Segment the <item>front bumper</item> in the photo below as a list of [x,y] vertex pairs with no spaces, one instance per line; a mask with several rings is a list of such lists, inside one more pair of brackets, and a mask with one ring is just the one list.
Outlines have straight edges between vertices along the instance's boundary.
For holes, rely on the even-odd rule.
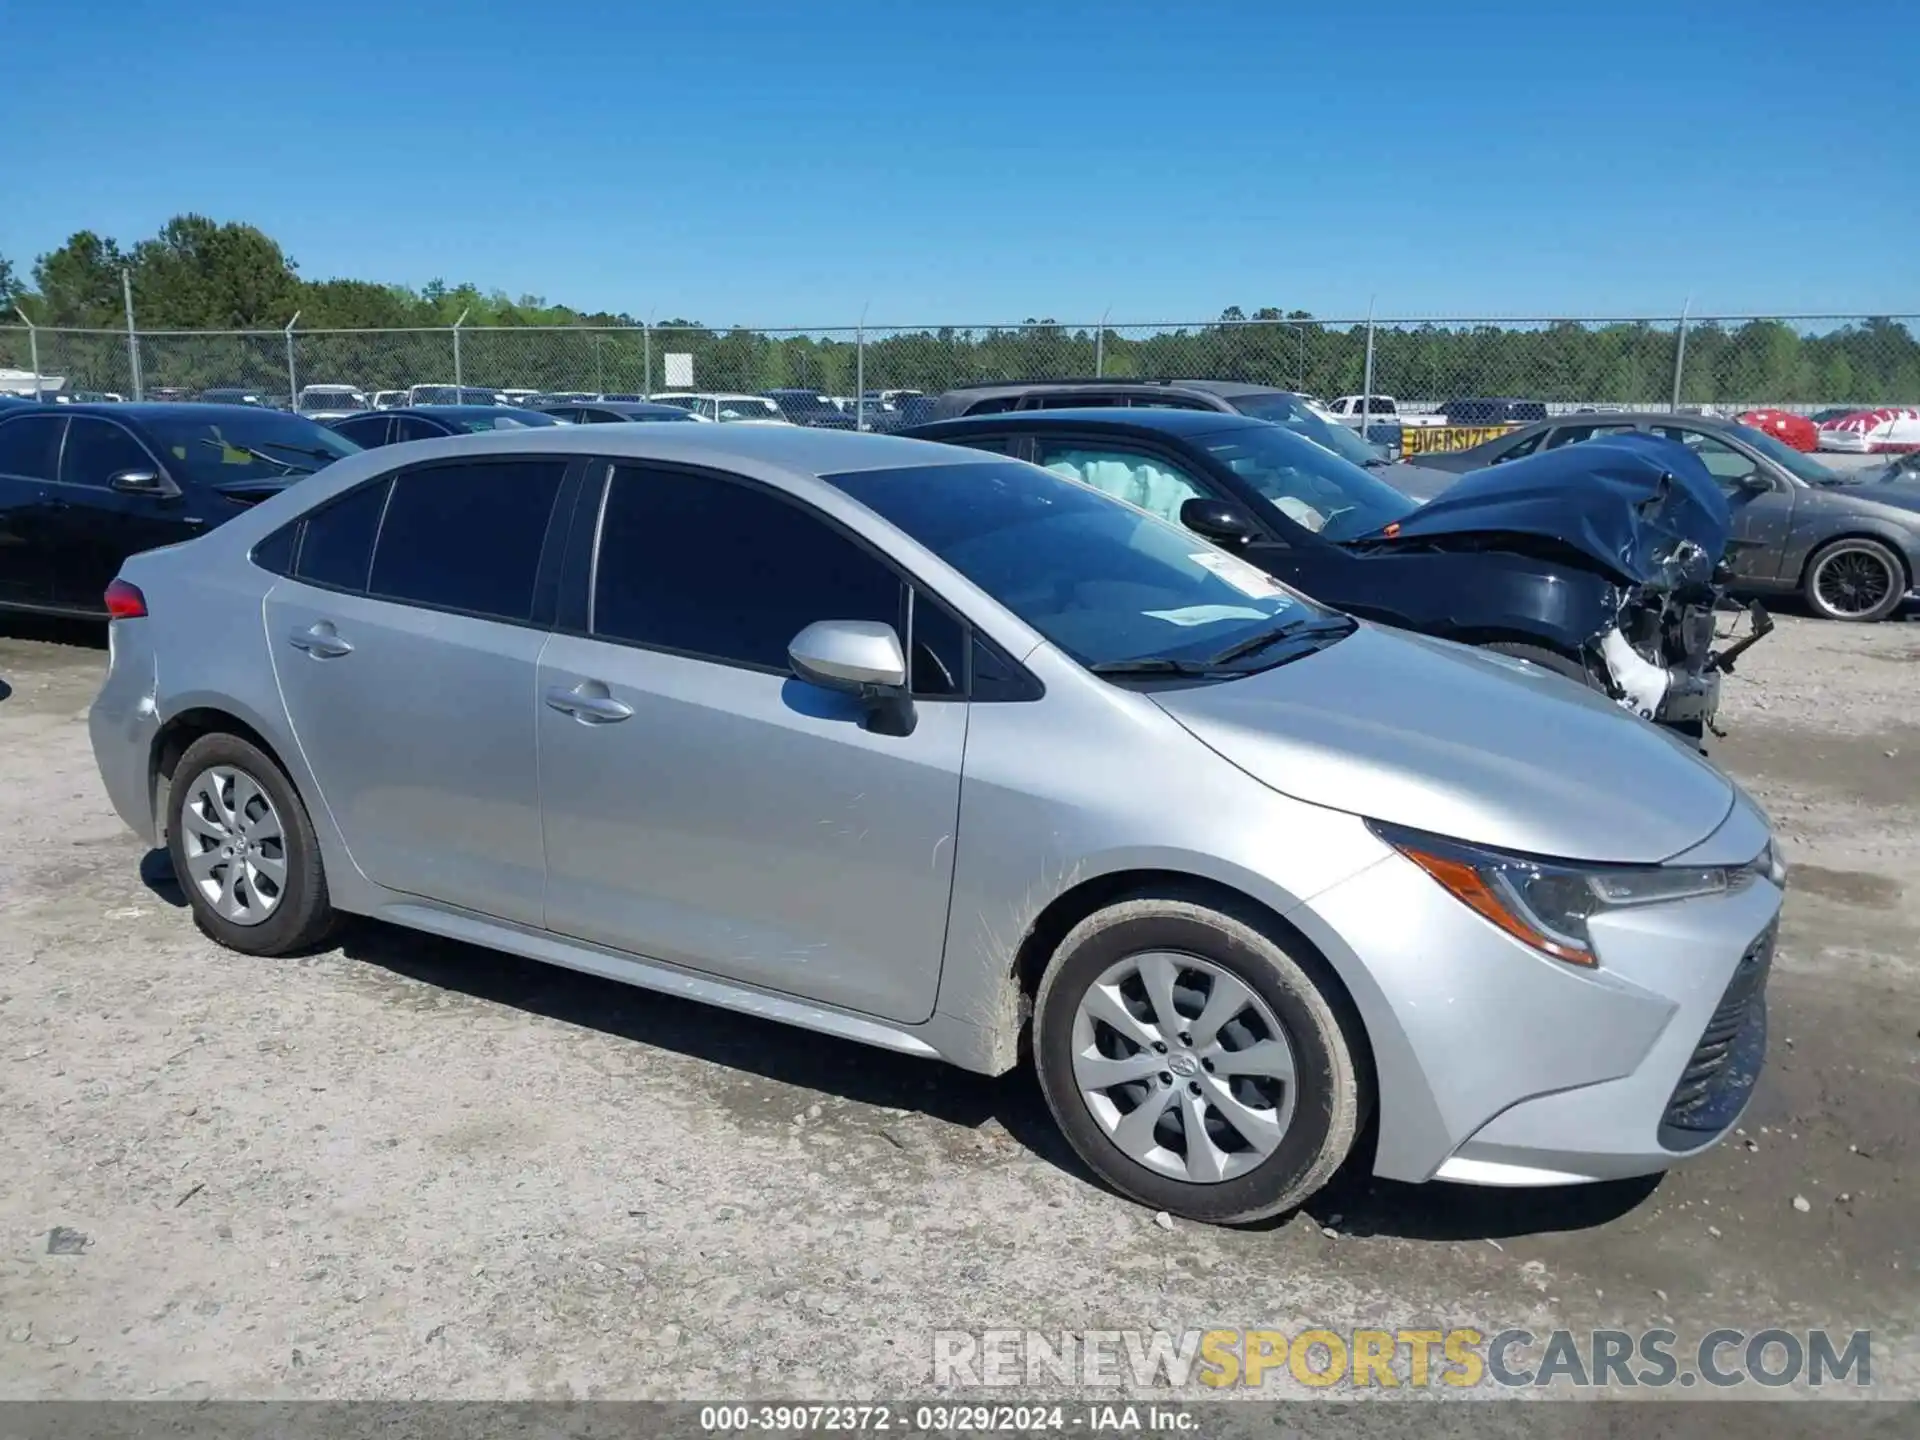
[[[1764,878],[1733,894],[1613,912],[1591,923],[1599,965],[1590,969],[1550,959],[1506,936],[1447,894],[1413,864],[1395,855],[1310,902],[1315,917],[1345,945],[1370,982],[1362,1007],[1374,1055],[1380,1120],[1374,1172],[1386,1178],[1518,1185],[1584,1182],[1656,1172],[1717,1142],[1735,1122],[1757,1079],[1764,1045],[1765,970],[1783,892]],[[1764,842],[1764,823],[1738,803],[1721,833]]]

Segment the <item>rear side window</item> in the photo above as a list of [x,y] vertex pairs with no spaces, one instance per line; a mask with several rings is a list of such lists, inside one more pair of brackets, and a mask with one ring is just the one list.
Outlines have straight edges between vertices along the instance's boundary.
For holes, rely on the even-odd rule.
[[603,514],[592,629],[601,636],[778,672],[788,671],[787,646],[800,630],[818,620],[874,620],[901,628],[904,590],[900,577],[868,551],[816,514],[757,487],[706,476],[621,466],[613,475]]
[[67,417],[35,415],[15,418],[0,424],[0,473],[42,480],[55,479],[62,432]]
[[377,414],[343,421],[331,427],[335,433],[363,447],[374,448],[384,445],[391,420],[388,416]]
[[416,440],[443,437],[450,432],[443,425],[415,416],[401,416],[394,421],[393,444]]
[[305,519],[294,567],[295,578],[320,586],[356,592],[365,590],[375,541],[390,488],[390,480],[365,485],[311,512]]
[[436,466],[401,473],[380,528],[368,591],[374,596],[512,621],[531,619],[538,566],[552,509],[565,473],[565,461],[513,459]]
[[154,462],[143,447],[121,426],[105,420],[76,416],[71,422],[60,465],[60,478],[69,483],[105,489],[111,476],[126,471],[154,471]]

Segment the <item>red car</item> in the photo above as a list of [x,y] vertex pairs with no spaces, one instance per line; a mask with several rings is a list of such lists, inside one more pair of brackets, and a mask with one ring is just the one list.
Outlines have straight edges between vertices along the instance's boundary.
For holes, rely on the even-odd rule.
[[1737,417],[1739,423],[1776,438],[1796,450],[1808,453],[1816,452],[1819,447],[1819,430],[1812,420],[1799,414],[1772,409],[1759,409],[1743,413]]

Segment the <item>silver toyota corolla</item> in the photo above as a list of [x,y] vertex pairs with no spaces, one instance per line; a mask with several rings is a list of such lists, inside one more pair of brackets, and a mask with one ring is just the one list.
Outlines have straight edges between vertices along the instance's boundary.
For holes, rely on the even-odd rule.
[[1080,1156],[1115,1188],[1156,1207],[1211,1221],[1243,1221],[1292,1207],[1325,1182],[1364,1133],[1377,1175],[1526,1186],[1652,1172],[1713,1143],[1742,1111],[1765,1050],[1764,990],[1784,881],[1764,815],[1710,764],[1600,697],[1523,663],[1365,625],[1317,606],[1243,562],[1096,490],[1028,465],[923,442],[802,428],[614,426],[508,432],[402,445],[343,459],[198,540],[130,559],[110,593],[112,665],[90,723],[104,785],[127,823],[170,855],[198,923],[224,946],[273,955],[319,944],[340,912],[368,916],[993,1074],[1033,1057],[1048,1103]]

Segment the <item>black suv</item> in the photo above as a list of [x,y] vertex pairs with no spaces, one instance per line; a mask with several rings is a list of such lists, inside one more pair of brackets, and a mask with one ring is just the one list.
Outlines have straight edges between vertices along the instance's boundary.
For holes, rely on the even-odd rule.
[[[1738,649],[1713,656],[1714,610],[1725,601],[1717,569],[1728,539],[1728,508],[1706,469],[1682,446],[1645,436],[1559,451],[1459,482],[1444,500],[1422,507],[1377,476],[1280,427],[1237,415],[1157,408],[1011,412],[917,426],[903,434],[1014,456],[1067,474],[1231,549],[1313,598],[1362,618],[1504,653],[1579,681],[1697,739],[1715,715],[1721,675]],[[1755,630],[1771,626],[1756,606]]]

